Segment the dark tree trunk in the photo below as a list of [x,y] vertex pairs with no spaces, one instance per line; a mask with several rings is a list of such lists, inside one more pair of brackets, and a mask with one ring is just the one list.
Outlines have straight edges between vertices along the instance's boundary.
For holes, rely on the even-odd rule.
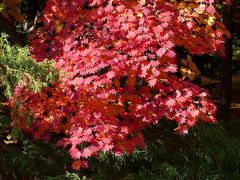
[[[220,98],[221,96],[220,103],[220,114],[223,119],[227,121],[230,116],[231,110],[231,100],[232,80],[232,66],[233,46],[233,39],[231,36],[225,43],[225,51],[226,55],[221,62],[221,70],[220,74],[221,82],[221,87]],[[233,13],[232,6],[228,5],[224,5],[223,10],[223,20],[226,27],[233,36]]]

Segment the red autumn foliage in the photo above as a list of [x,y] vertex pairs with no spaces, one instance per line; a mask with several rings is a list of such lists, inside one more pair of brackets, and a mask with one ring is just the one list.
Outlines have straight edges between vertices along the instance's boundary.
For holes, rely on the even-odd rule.
[[[206,91],[185,78],[177,76],[179,59],[176,48],[180,47],[186,49],[190,55],[213,54],[217,52],[222,56],[224,51],[224,39],[228,34],[221,21],[219,15],[215,9],[213,0],[168,1],[162,0],[87,0],[49,0],[41,18],[42,26],[33,31],[29,37],[33,56],[39,61],[46,59],[52,59],[56,62],[55,68],[61,71],[60,79],[52,86],[43,90],[39,93],[34,93],[23,87],[17,87],[13,100],[19,102],[21,106],[18,111],[28,111],[32,118],[32,122],[27,126],[24,115],[15,117],[20,128],[32,134],[36,139],[57,140],[57,145],[67,148],[71,157],[75,160],[73,168],[87,167],[87,158],[98,155],[99,151],[112,151],[117,155],[125,152],[130,153],[137,147],[144,147],[144,138],[141,131],[150,124],[156,124],[164,118],[171,121],[175,121],[179,126],[175,129],[180,133],[185,133],[200,120],[206,122],[215,122],[215,115],[216,107],[208,97]],[[61,139],[54,139],[53,134],[61,134]]]

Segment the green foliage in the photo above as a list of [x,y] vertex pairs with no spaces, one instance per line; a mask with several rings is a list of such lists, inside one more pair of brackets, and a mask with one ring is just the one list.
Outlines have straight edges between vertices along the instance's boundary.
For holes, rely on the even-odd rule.
[[[22,144],[16,144],[8,145],[6,150],[1,153],[0,159],[0,175],[6,172],[15,172],[21,176],[34,176],[38,177],[47,176],[53,176],[59,174],[65,174],[66,168],[70,166],[70,160],[64,150],[58,148],[53,144],[45,142],[31,141],[25,139]],[[69,174],[69,177],[74,175]]]
[[[208,126],[200,124],[196,127],[187,135],[183,137],[178,135],[173,135],[171,131],[166,131],[166,129],[170,129],[171,124],[161,123],[158,128],[148,130],[146,133],[148,137],[148,144],[146,150],[138,150],[132,155],[126,155],[118,157],[115,157],[111,154],[103,154],[98,161],[93,160],[91,164],[92,169],[91,176],[95,179],[129,179],[133,180],[138,179],[161,179],[165,180],[180,179],[240,179],[240,137],[230,136],[221,125],[208,125]],[[156,139],[156,137],[160,138],[156,141],[151,139]]]
[[[52,143],[27,140],[26,135],[20,148],[18,144],[10,146],[8,150],[1,155],[0,160],[0,171],[14,171],[19,173],[20,177],[25,175],[39,177],[48,180],[66,180],[70,179],[79,180],[91,179],[104,180],[112,179],[139,180],[143,180],[147,179],[152,180],[194,179],[240,179],[240,136],[236,133],[232,133],[231,127],[225,128],[219,124],[205,125],[207,124],[199,124],[190,131],[188,135],[184,136],[173,134],[171,130],[174,124],[163,121],[158,127],[149,129],[144,132],[147,139],[147,145],[146,149],[138,149],[132,154],[125,154],[121,156],[115,156],[111,153],[101,153],[99,157],[90,159],[90,169],[82,169],[78,172],[73,172],[69,167],[72,162],[65,151],[56,147]],[[239,124],[233,123],[235,129],[240,128]]]
[[83,178],[80,178],[77,173],[71,173],[67,171],[64,175],[62,175],[55,177],[46,177],[45,180],[87,180],[87,179],[84,175]]
[[1,34],[0,39],[0,86],[3,86],[5,90],[5,96],[9,98],[12,94],[13,89],[16,85],[27,84],[28,87],[37,92],[43,87],[45,87],[56,78],[56,74],[53,68],[53,61],[48,61],[38,62],[38,63],[31,58],[30,53],[27,47],[22,48],[17,46],[13,46],[9,44],[6,34]]
[[[0,114],[0,131],[9,127],[9,125],[11,122],[11,121],[10,117]],[[0,137],[1,139],[1,135]]]
[[0,3],[0,14],[4,9],[4,4],[2,3]]

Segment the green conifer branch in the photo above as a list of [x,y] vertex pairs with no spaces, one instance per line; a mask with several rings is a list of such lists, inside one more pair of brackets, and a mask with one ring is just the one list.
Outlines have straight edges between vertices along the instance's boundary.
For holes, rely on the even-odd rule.
[[33,91],[38,92],[43,87],[47,87],[48,84],[52,82],[57,78],[57,74],[54,70],[53,65],[53,61],[46,60],[42,62],[37,62],[32,58],[30,53],[28,47],[22,47],[10,45],[8,41],[8,36],[5,34],[1,34],[0,37],[0,86],[4,88],[4,93],[7,98],[11,97],[13,89],[16,85],[20,85],[22,84],[27,85],[27,87],[32,89]]

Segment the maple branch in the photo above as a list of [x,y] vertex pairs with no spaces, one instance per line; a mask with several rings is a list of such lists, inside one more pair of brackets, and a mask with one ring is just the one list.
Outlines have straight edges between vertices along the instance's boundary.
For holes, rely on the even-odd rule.
[[10,37],[12,41],[13,42],[20,45],[21,46],[27,45],[26,44],[24,35],[18,33],[16,30],[15,26],[10,22],[2,15],[0,15],[0,24],[1,24],[0,28],[0,32],[4,32],[8,34]]
[[46,0],[33,0],[30,4],[29,6],[33,8],[25,9],[27,11],[24,13],[28,15],[26,16],[32,20],[29,21],[33,21],[33,25],[29,28],[26,30],[25,28],[26,32],[26,33],[30,33],[32,31],[37,27],[37,23],[40,16],[41,16],[42,12],[45,7],[46,3]]

